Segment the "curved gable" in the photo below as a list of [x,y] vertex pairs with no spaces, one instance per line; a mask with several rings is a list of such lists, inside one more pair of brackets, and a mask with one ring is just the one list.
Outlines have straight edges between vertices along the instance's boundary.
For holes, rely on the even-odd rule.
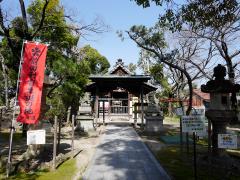
[[117,75],[122,76],[127,75],[131,75],[131,72],[127,69],[129,68],[125,67],[123,62],[122,59],[118,59],[115,66],[114,67],[110,72],[111,75]]

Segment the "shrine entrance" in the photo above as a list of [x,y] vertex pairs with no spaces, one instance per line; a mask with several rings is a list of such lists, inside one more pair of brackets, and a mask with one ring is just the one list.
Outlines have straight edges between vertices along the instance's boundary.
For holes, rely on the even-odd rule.
[[155,91],[157,88],[147,82],[152,78],[150,76],[140,75],[133,75],[124,65],[121,59],[119,59],[113,69],[109,74],[101,75],[93,75],[88,78],[93,82],[86,87],[86,91],[91,93],[92,98],[93,102],[92,101],[93,107],[93,111],[97,119],[102,119],[104,123],[105,118],[110,119],[113,117],[117,118],[126,117],[133,118],[134,104],[135,103],[141,104],[141,108],[139,115],[139,117],[143,123],[143,113],[144,95],[152,91]]

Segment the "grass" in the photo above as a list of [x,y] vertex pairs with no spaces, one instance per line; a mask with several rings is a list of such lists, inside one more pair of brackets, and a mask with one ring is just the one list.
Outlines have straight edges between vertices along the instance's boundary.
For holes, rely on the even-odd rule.
[[35,172],[25,173],[19,173],[14,176],[12,176],[8,179],[13,180],[23,179],[30,180],[67,180],[72,179],[72,178],[75,174],[77,170],[76,163],[76,159],[70,159],[59,166],[55,171],[41,170]]
[[0,179],[4,179],[6,171],[2,168],[0,168]]
[[[185,148],[181,154],[180,147],[178,146],[169,146],[157,152],[156,156],[160,163],[173,178],[173,179],[180,180],[184,179],[185,180],[190,180],[194,179],[193,158],[192,148],[190,146],[190,150],[189,155],[186,151],[186,149]],[[217,167],[212,167],[207,165],[207,160],[202,158],[199,159],[199,157],[205,157],[202,155],[206,155],[207,149],[208,148],[203,146],[199,145],[198,144],[197,151],[197,158],[198,156],[197,165],[198,163],[197,170],[197,175],[198,179],[203,180],[219,180],[224,179],[235,180],[240,179],[240,174],[232,173],[234,174],[230,175],[225,170],[216,168]]]
[[[22,132],[17,132],[19,131],[13,133],[13,141],[19,141],[27,138],[22,136]],[[0,139],[1,137],[4,141],[8,141],[10,136],[10,132],[0,132]]]
[[157,156],[157,158],[170,175],[176,179],[186,179],[186,177],[189,179],[194,179],[189,177],[193,177],[193,173],[192,169],[191,164],[187,163],[186,158],[187,157],[181,156],[180,151],[178,148],[179,147],[172,146],[163,149],[159,151],[158,152],[156,156]]
[[178,116],[174,116],[172,117],[166,116],[165,118],[164,116],[164,121],[176,123],[179,123],[180,122],[180,118]]
[[76,163],[76,159],[71,159],[67,161],[60,166],[56,171],[45,173],[37,178],[39,180],[55,180],[53,179],[59,180],[57,179],[66,180],[64,179],[68,180],[73,178],[72,177],[76,174],[75,173],[77,170]]

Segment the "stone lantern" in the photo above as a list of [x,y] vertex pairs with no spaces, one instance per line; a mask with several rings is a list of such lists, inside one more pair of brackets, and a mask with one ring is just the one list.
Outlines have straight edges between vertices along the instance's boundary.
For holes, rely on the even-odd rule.
[[214,72],[213,76],[215,77],[214,80],[209,80],[206,84],[201,86],[201,91],[206,93],[210,93],[210,104],[209,108],[205,113],[206,117],[211,121],[212,125],[212,151],[213,155],[217,155],[219,156],[222,154],[223,150],[218,148],[218,134],[225,134],[226,132],[226,127],[229,122],[234,119],[235,115],[235,111],[231,109],[231,100],[230,95],[231,93],[235,93],[240,90],[240,85],[236,84],[234,84],[229,80],[225,80],[226,72],[226,68],[219,64],[214,68]]
[[154,93],[149,93],[148,98],[148,102],[149,100],[148,106],[145,112],[145,116],[146,124],[145,131],[151,133],[158,133],[162,131],[163,129],[163,115],[161,111],[160,112],[160,107],[156,104],[154,96]]

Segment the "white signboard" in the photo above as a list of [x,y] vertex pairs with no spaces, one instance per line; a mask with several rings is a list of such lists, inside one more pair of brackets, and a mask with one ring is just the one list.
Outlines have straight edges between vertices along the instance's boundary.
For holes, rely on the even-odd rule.
[[182,132],[189,132],[189,133],[193,132],[200,133],[204,133],[206,130],[204,122],[205,119],[204,116],[196,116],[192,115],[190,116],[182,116]]
[[36,144],[45,144],[46,134],[45,130],[29,130],[31,131],[27,131],[27,145]]
[[229,149],[227,148],[232,149],[237,149],[237,135],[227,134],[218,134],[218,148]]

